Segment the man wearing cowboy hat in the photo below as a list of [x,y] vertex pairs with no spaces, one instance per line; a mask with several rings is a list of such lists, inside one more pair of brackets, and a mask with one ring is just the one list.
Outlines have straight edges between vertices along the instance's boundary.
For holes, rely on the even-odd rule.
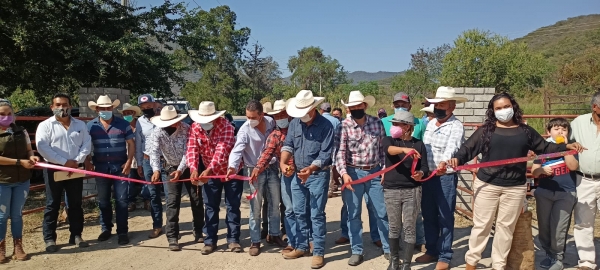
[[434,104],[432,104],[428,102],[424,103],[425,107],[420,110],[421,111],[425,113],[425,114],[421,120],[421,121],[426,128],[427,126],[427,125],[434,117],[435,119],[434,110]]
[[[152,182],[159,182],[161,177],[161,155],[164,159],[164,168],[169,175],[171,181],[175,181],[181,179],[187,179],[191,176],[186,164],[186,153],[188,138],[189,125],[181,121],[187,117],[187,114],[178,114],[174,106],[168,105],[162,109],[160,115],[154,117],[150,120],[157,128],[150,138],[148,142],[150,150],[150,163],[153,171]],[[202,196],[198,189],[192,186],[191,182],[187,181],[186,182],[169,182],[165,185],[169,191],[169,197],[166,204],[166,217],[167,219],[166,234],[170,251],[179,251],[180,249],[178,242],[179,236],[179,217],[182,187],[184,185],[190,198],[193,221],[193,234],[197,243],[203,237],[202,230],[204,223],[204,209],[202,201]]]
[[[350,183],[355,180],[377,172],[381,170],[381,166],[384,162],[384,153],[382,141],[385,136],[385,132],[382,122],[376,117],[368,115],[364,112],[368,107],[372,107],[375,103],[374,97],[370,96],[365,97],[360,91],[350,91],[348,103],[341,102],[350,110],[351,118],[344,119],[339,130],[340,143],[334,161],[337,168],[345,183]],[[389,258],[388,231],[388,221],[380,175],[367,182],[360,184],[348,186],[342,193],[342,198],[345,203],[348,216],[349,235],[352,254],[348,262],[350,266],[357,266],[363,262],[362,227],[361,215],[363,195],[369,198],[367,202],[376,215],[377,224],[384,253]]]
[[[213,175],[225,175],[227,171],[227,159],[235,143],[234,128],[223,116],[225,111],[216,111],[213,101],[201,101],[198,110],[189,110],[189,116],[194,122],[190,128],[186,154],[187,164],[190,169],[192,180],[202,176],[204,195],[203,201],[205,205],[205,229],[206,237],[204,241],[205,245],[201,251],[204,256],[216,251],[217,237],[219,226],[219,215],[222,192],[225,191],[225,203],[227,207],[227,212],[226,216],[228,249],[233,252],[243,252],[239,243],[241,214],[240,210],[243,181],[237,180],[222,181],[218,179],[209,179]],[[200,157],[205,168],[203,171],[199,171]],[[200,181],[193,181],[194,185]]]
[[427,159],[430,170],[437,168],[438,172],[436,176],[422,184],[422,198],[428,198],[422,200],[422,213],[424,220],[424,224],[426,243],[426,253],[414,260],[419,263],[437,262],[436,269],[448,269],[453,253],[452,248],[454,224],[454,212],[456,204],[456,188],[458,181],[457,173],[446,167],[446,163],[458,150],[464,141],[464,128],[462,122],[452,115],[457,103],[466,102],[466,98],[456,96],[454,88],[442,86],[437,89],[435,98],[426,100],[434,105],[434,117],[427,125],[423,139],[427,152]]
[[[309,236],[310,232],[309,225],[312,221],[312,234],[314,247],[311,268],[316,269],[321,268],[324,264],[326,227],[325,206],[328,199],[327,195],[330,173],[329,169],[332,162],[333,140],[334,131],[331,122],[316,112],[315,108],[325,99],[321,97],[314,97],[311,90],[302,90],[287,104],[286,109],[288,115],[295,118],[290,122],[287,135],[282,148],[280,167],[285,169],[293,154],[296,173],[291,185],[293,201],[293,206],[296,217],[297,230],[298,234],[296,240],[297,245],[293,251],[282,255],[287,259],[295,259],[307,255],[309,251]],[[310,214],[307,210],[306,204],[310,205]]]
[[[123,119],[130,123],[130,125],[135,135],[135,129],[137,121],[137,117],[141,116],[141,110],[138,106],[134,106],[128,103],[124,103],[122,110],[118,110],[119,113],[123,115]],[[131,212],[136,209],[136,198],[138,194],[142,191],[142,185],[138,183],[132,182],[128,182],[128,211]],[[132,163],[130,172],[128,177],[132,179],[141,179],[137,171],[137,161],[134,156]]]
[[[133,131],[128,122],[118,117],[113,117],[113,110],[121,103],[118,99],[113,102],[107,95],[101,95],[96,102],[90,101],[88,104],[89,108],[99,113],[99,117],[88,122],[87,127],[92,140],[93,148],[93,166],[90,160],[86,160],[86,167],[89,169],[93,168],[97,172],[114,175],[125,176],[129,175],[135,148]],[[118,245],[125,245],[129,243],[128,232],[128,183],[125,181],[97,177],[96,182],[98,194],[98,203],[100,211],[100,223],[102,228],[102,232],[97,239],[104,242],[110,238],[113,225],[112,220],[111,185],[114,190],[116,219],[118,240]]]
[[[286,104],[285,100],[276,100],[273,106],[273,110],[266,113],[273,117],[277,126],[271,133],[267,139],[265,146],[251,175],[258,175],[262,173],[267,169],[272,168],[271,159],[280,160],[282,147],[288,130],[290,118],[285,110]],[[288,239],[286,247],[281,253],[286,253],[292,251],[296,245],[296,220],[293,208],[291,190],[291,184],[293,172],[293,160],[290,159],[286,168],[281,171],[282,175],[281,180],[281,196],[284,206],[284,224]],[[279,171],[279,167],[274,170]]]

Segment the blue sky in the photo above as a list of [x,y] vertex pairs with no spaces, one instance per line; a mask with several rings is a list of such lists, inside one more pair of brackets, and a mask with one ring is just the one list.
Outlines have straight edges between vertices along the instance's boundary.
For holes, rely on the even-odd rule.
[[[562,0],[516,1],[512,0],[492,1],[401,1],[382,0],[378,1],[354,0],[307,0],[301,1],[277,0],[195,0],[204,9],[209,9],[219,5],[228,5],[236,12],[239,25],[249,27],[251,31],[250,44],[257,42],[266,48],[265,54],[271,55],[279,64],[285,76],[289,75],[286,61],[304,46],[319,46],[329,55],[337,59],[348,71],[401,71],[407,69],[410,59],[410,55],[420,47],[435,47],[444,43],[451,43],[462,31],[475,28],[487,30],[512,38],[520,37],[534,30],[571,17],[596,13],[600,13],[600,0]],[[148,6],[161,4],[162,0],[136,0],[139,6]],[[191,0],[184,0],[190,9],[198,6]]]

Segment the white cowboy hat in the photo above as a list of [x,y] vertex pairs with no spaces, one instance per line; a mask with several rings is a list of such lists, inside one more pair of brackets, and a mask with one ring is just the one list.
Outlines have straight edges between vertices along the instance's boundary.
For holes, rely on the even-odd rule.
[[89,101],[88,103],[88,107],[94,111],[96,110],[96,107],[113,107],[113,109],[119,106],[121,102],[117,99],[113,102],[108,95],[100,95],[97,101],[98,102]]
[[291,98],[287,103],[286,110],[289,116],[293,117],[298,118],[305,116],[312,109],[313,109],[326,99],[323,97],[314,97],[312,91],[308,90],[301,90],[296,96],[295,98]]
[[262,103],[263,108],[263,112],[266,113],[270,112],[272,111],[272,107],[273,107],[271,103],[272,102],[267,102],[263,104]]
[[188,111],[190,118],[194,121],[202,124],[206,124],[211,122],[221,116],[225,114],[225,110],[220,111],[216,111],[215,107],[214,102],[210,101],[202,101],[199,106],[199,110],[190,110]]
[[123,105],[123,109],[122,110],[118,110],[118,112],[122,114],[124,110],[125,111],[134,111],[135,113],[134,117],[135,116],[139,116],[142,114],[141,109],[137,106],[132,105],[128,103],[124,103]]
[[425,107],[420,110],[421,111],[432,113],[434,112],[434,104],[430,104],[429,106]]
[[152,117],[150,120],[154,125],[160,128],[167,127],[168,127],[182,120],[187,117],[187,114],[178,114],[176,109],[173,105],[164,106],[160,113],[160,115]]
[[426,99],[428,102],[433,103],[439,103],[445,101],[456,101],[456,103],[462,103],[467,101],[467,98],[463,97],[459,97],[455,96],[455,89],[451,87],[441,86],[437,89],[435,97],[432,99]]
[[273,109],[269,112],[266,113],[270,115],[275,115],[285,110],[288,103],[291,99],[286,100],[288,101],[282,100],[276,100],[273,106]]
[[375,105],[375,99],[374,97],[369,95],[365,97],[360,91],[351,91],[349,95],[349,99],[347,104],[342,99],[341,102],[345,107],[350,107],[358,105],[362,103],[367,103],[368,106],[371,107]]

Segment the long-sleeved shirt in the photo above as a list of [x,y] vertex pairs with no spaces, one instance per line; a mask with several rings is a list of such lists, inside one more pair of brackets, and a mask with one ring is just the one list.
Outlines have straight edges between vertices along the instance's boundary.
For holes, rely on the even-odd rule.
[[294,158],[294,163],[297,170],[300,170],[312,165],[322,169],[332,164],[333,136],[334,132],[332,124],[324,117],[316,112],[314,121],[309,126],[298,118],[294,118],[290,123],[288,128],[288,132],[281,151],[285,151],[291,153]]
[[385,136],[385,131],[382,122],[377,118],[366,114],[365,124],[361,126],[357,124],[353,118],[346,118],[341,124],[341,129],[340,134],[336,134],[340,137],[340,144],[335,157],[335,165],[340,175],[346,174],[347,165],[360,166],[367,166],[384,165],[385,157],[382,141]]
[[175,167],[182,173],[187,168],[186,161],[186,154],[188,139],[188,135],[190,126],[182,121],[180,125],[177,129],[171,136],[166,131],[161,128],[156,128],[151,136],[149,141],[147,142],[150,153],[149,157],[151,166],[153,171],[161,171],[161,164],[160,160],[161,152],[165,161],[164,168]]
[[[438,127],[437,125],[437,119],[432,119],[427,126],[423,137],[423,141],[427,150],[428,166],[430,170],[435,170],[440,163],[448,161],[458,150],[464,141],[464,127],[461,121],[457,119],[453,114],[449,119]],[[452,169],[448,168],[447,173],[455,173]]]
[[[388,151],[389,147],[394,146],[394,147],[413,148],[421,155],[421,159],[417,160],[416,171],[423,171],[423,178],[430,176],[430,171],[428,167],[426,149],[423,142],[413,137],[410,140],[406,141],[399,139],[395,139],[389,136],[384,138],[382,143],[384,148],[385,156],[385,166],[390,167],[404,159],[406,155],[404,154],[394,155],[390,155]],[[413,158],[407,158],[404,162],[385,174],[383,185],[384,189],[391,189],[412,188],[421,186],[422,182],[418,182],[413,179],[411,170],[412,168]]]
[[266,140],[275,127],[275,121],[269,117],[263,117],[262,121],[265,121],[266,127],[266,131],[264,134],[257,129],[259,128],[252,128],[247,121],[241,126],[236,136],[236,142],[229,156],[228,165],[229,168],[239,169],[242,162],[246,166],[251,167],[255,167],[260,156],[261,152],[264,148]]
[[579,166],[578,171],[588,176],[600,174],[600,137],[598,134],[598,128],[594,122],[591,113],[579,116],[571,122],[571,127],[572,131],[570,137],[571,140],[578,142],[588,149],[579,154]]
[[150,139],[150,135],[151,136],[155,129],[155,125],[151,123],[149,119],[144,116],[142,116],[137,119],[135,131],[135,146],[136,150],[135,153],[135,157],[138,162],[142,162],[143,158],[144,158],[144,154],[149,156],[150,153],[148,147],[146,147],[146,141]]
[[83,163],[86,157],[91,151],[91,139],[86,124],[82,121],[71,117],[71,123],[68,130],[53,116],[45,120],[38,125],[35,138],[38,151],[44,159],[51,163],[63,165],[69,160],[74,160],[78,163]]
[[[482,162],[492,161],[523,157],[526,157],[530,149],[537,154],[542,154],[562,151],[566,151],[566,145],[548,142],[534,129],[528,126],[523,126],[515,128],[504,128],[496,127],[494,133],[490,135],[488,154],[483,154],[484,149],[483,128],[476,130],[468,140],[461,146],[459,151],[453,156],[458,159],[459,164],[465,164],[481,153],[482,153]],[[477,175],[479,180],[498,186],[517,186],[525,184],[526,180],[526,173],[527,161],[522,163],[510,164],[499,166],[479,168]]]
[[[276,128],[278,129],[273,130],[267,139],[265,147],[259,158],[259,159],[255,168],[259,170],[259,173],[262,173],[268,166],[273,158],[279,160],[281,156],[281,148],[283,147],[283,143],[286,137],[287,133],[287,129],[282,129]],[[293,162],[293,158],[291,158],[287,164],[292,166]]]
[[213,128],[208,133],[201,127],[199,123],[194,122],[190,128],[186,154],[187,164],[191,172],[198,170],[198,158],[201,156],[204,165],[212,170],[213,174],[218,175],[222,175],[226,174],[228,166],[227,159],[235,143],[234,128],[225,118],[219,116],[213,123]]

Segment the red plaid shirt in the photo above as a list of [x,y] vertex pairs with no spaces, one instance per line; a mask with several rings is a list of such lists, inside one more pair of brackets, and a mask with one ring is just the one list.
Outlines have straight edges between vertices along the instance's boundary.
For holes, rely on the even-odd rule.
[[186,156],[188,166],[191,172],[198,170],[198,157],[201,155],[204,164],[207,168],[211,168],[214,175],[223,175],[227,173],[228,157],[235,143],[234,128],[225,118],[219,117],[213,122],[214,128],[208,134],[201,128],[200,124],[194,122],[190,128]]
[[[259,169],[259,173],[261,173],[266,169],[273,157],[275,157],[280,161],[281,154],[281,150],[282,146],[287,134],[287,128],[283,130],[277,128],[269,135],[266,141],[265,148],[261,154],[255,168]],[[293,158],[290,158],[288,165],[293,165]]]
[[339,147],[335,155],[334,164],[341,176],[346,173],[346,164],[357,166],[366,166],[383,165],[385,161],[382,140],[386,135],[382,121],[374,116],[366,115],[366,121],[364,125],[360,126],[351,118],[347,118],[342,121],[340,130],[339,139]]

